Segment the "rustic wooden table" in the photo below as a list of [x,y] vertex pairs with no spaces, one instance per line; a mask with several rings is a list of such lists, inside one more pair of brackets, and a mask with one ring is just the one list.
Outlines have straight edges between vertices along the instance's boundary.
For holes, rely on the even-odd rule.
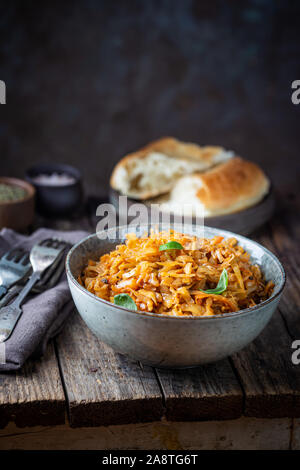
[[[300,277],[299,230],[299,199],[288,190],[277,194],[277,210],[274,218],[252,237],[278,255],[287,272],[287,285],[279,308],[263,333],[245,349],[223,361],[194,369],[177,371],[153,369],[118,354],[95,338],[75,312],[63,331],[49,346],[45,357],[30,361],[18,372],[0,374],[0,449],[61,449],[141,448],[182,449],[204,448],[219,449],[251,448],[300,449],[300,366],[292,363],[292,342],[300,337],[299,305]],[[83,215],[72,220],[38,220],[36,224],[66,230],[79,228],[94,231],[97,221],[95,215],[96,201],[89,199]]]

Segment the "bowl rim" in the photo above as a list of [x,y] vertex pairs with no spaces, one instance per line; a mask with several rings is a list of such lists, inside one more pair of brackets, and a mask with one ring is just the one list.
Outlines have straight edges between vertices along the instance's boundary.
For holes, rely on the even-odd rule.
[[19,178],[11,177],[0,176],[0,183],[17,186],[23,188],[26,192],[25,196],[23,198],[14,200],[6,201],[0,201],[0,207],[16,205],[17,204],[22,204],[34,198],[36,191],[34,186],[29,182],[25,180]]
[[[67,255],[65,263],[67,277],[81,292],[89,296],[101,304],[107,305],[118,310],[123,310],[128,313],[137,316],[176,320],[181,321],[185,320],[192,321],[219,321],[239,316],[245,316],[263,308],[281,296],[283,290],[286,282],[286,273],[281,263],[275,255],[269,250],[257,242],[246,237],[229,231],[208,226],[203,227],[220,235],[222,234],[228,237],[237,237],[253,244],[261,249],[269,256],[270,256],[278,267],[281,273],[281,279],[278,291],[270,296],[271,297],[255,306],[233,312],[230,312],[218,315],[206,316],[173,316],[165,314],[160,314],[152,312],[134,311],[121,306],[116,305],[108,301],[101,298],[90,292],[77,281],[71,272],[70,263],[70,258],[80,245],[84,244],[88,239],[97,237],[97,232],[89,235],[78,242],[70,249]],[[114,227],[114,229],[119,230],[125,229],[127,225]]]

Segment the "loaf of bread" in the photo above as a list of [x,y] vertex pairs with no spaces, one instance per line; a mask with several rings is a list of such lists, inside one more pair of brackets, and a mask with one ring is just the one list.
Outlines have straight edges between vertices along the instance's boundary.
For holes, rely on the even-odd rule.
[[200,146],[193,143],[186,143],[170,137],[165,137],[151,143],[139,150],[126,156],[120,160],[113,171],[110,182],[112,188],[118,191],[122,194],[136,199],[143,200],[150,198],[169,192],[173,187],[177,180],[183,176],[198,172],[206,171],[216,165],[229,160],[234,156],[233,152],[227,151],[221,147]]
[[234,157],[225,163],[221,164],[210,170],[204,173],[197,173],[181,177],[175,184],[169,195],[161,205],[161,210],[175,213],[182,212],[183,206],[185,215],[203,214],[205,216],[216,216],[236,212],[245,209],[259,202],[269,192],[270,182],[259,167],[253,163],[238,157]]

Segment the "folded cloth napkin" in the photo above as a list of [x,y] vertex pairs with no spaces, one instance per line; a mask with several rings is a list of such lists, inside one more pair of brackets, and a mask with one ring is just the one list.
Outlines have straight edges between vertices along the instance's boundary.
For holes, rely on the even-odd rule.
[[[20,368],[30,356],[36,357],[43,354],[49,340],[57,334],[62,328],[66,319],[73,309],[74,305],[67,283],[66,274],[64,273],[59,280],[56,286],[40,294],[31,297],[23,304],[22,308],[23,312],[11,336],[4,343],[0,343],[0,371],[16,370]],[[39,229],[30,236],[25,236],[17,233],[9,229],[3,229],[0,233],[0,256],[11,249],[19,247],[26,250],[30,250],[33,245],[46,238],[59,238],[73,244],[85,237],[89,233],[82,231],[65,232],[46,229]]]

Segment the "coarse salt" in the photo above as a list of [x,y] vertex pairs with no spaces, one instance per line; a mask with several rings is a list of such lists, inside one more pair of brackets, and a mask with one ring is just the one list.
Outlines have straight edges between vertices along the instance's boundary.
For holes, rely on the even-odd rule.
[[74,177],[66,173],[53,173],[51,174],[40,174],[32,178],[33,182],[41,185],[54,186],[63,186],[72,184],[76,181]]

